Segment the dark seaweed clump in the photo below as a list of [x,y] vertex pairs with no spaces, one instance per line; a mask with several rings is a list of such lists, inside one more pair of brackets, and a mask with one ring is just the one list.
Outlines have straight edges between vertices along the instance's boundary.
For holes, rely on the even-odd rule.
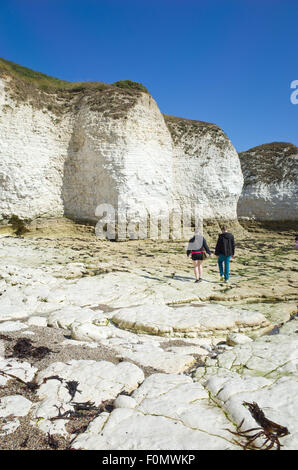
[[25,358],[29,358],[32,357],[36,359],[43,359],[45,356],[53,351],[48,348],[44,346],[34,347],[31,340],[30,340],[26,338],[19,338],[16,343],[13,347],[12,351],[13,351],[10,357],[16,357],[21,359]]

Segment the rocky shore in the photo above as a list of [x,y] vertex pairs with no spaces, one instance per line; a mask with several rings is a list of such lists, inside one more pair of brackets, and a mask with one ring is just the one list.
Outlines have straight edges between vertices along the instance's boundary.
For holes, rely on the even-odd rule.
[[[287,429],[287,433],[269,437],[263,433],[248,446],[294,449],[298,446],[297,407],[296,394],[298,385],[297,376],[297,256],[294,246],[294,233],[290,231],[244,230],[237,238],[236,256],[231,265],[230,284],[220,283],[215,256],[205,261],[203,280],[199,285],[193,282],[192,262],[185,256],[185,243],[181,241],[138,240],[118,243],[97,240],[91,230],[77,224],[71,234],[41,231],[22,235],[2,234],[0,241],[1,248],[0,307],[0,449],[221,449],[242,449],[250,439],[244,435],[236,437],[233,433],[260,426],[245,403],[256,403],[268,419]],[[210,248],[214,250],[216,238],[207,236]]]

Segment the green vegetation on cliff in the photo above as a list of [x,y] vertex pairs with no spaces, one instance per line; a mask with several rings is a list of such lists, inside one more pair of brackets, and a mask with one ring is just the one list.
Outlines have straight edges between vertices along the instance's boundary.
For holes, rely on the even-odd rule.
[[242,170],[245,179],[244,183],[244,187],[260,182],[264,184],[270,184],[284,182],[295,182],[297,178],[297,162],[298,148],[294,144],[286,142],[272,142],[254,147],[246,151],[239,153],[239,156]]
[[109,116],[115,119],[122,117],[134,105],[139,94],[143,92],[149,94],[147,90],[142,84],[129,80],[122,80],[111,84],[107,84],[102,82],[70,82],[53,77],[30,69],[0,58],[0,77],[6,78],[6,84],[5,89],[8,95],[17,104],[27,103],[35,109],[41,109],[45,112],[49,111],[59,117],[68,111],[76,112],[80,107],[82,99],[89,104],[91,110],[98,112],[103,113],[103,118]]
[[111,87],[116,87],[129,90],[135,90],[148,93],[146,87],[139,83],[129,80],[122,80],[111,84],[107,84],[102,82],[71,82],[52,77],[43,73],[32,70],[2,58],[0,58],[0,75],[9,75],[15,78],[36,86],[42,90],[50,92],[51,91],[70,91],[77,92],[90,89],[100,90]]

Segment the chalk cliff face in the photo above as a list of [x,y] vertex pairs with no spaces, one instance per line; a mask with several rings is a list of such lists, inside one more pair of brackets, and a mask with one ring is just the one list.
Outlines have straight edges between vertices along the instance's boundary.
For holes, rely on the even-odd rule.
[[194,121],[175,117],[165,116],[165,120],[170,130],[173,141],[173,161],[174,197],[177,205],[182,208],[190,204],[197,205],[201,210],[203,217],[208,219],[236,219],[237,202],[243,185],[243,179],[238,154],[230,141],[223,131],[216,125],[199,121]]
[[11,80],[4,80],[0,78],[0,218],[7,221],[14,215],[22,219],[33,219],[37,217],[55,217],[62,216],[64,212],[63,202],[61,196],[61,190],[63,183],[63,170],[68,144],[71,134],[71,128],[69,115],[62,119],[59,124],[55,124],[56,116],[49,111],[38,109],[25,102],[18,103],[10,96],[9,91]]
[[[141,93],[134,102],[132,107],[118,114],[117,119],[105,110],[91,110],[87,100],[83,99],[77,115],[65,165],[63,193],[64,197],[66,214],[80,219],[95,220],[95,208],[102,203],[108,203],[117,208],[119,204],[128,211],[128,215],[143,213],[145,209],[152,211],[157,207],[166,211],[170,211],[172,206],[171,198],[172,180],[172,145],[171,138],[162,116],[154,100],[149,94]],[[114,99],[119,100],[124,97],[114,92]]]
[[244,177],[244,185],[242,193],[238,203],[238,216],[249,217],[254,217],[255,219],[268,221],[298,220],[298,197],[297,172],[298,149],[294,144],[274,142],[256,147],[239,154],[242,169]]
[[189,205],[204,204],[203,218],[236,219],[236,205],[242,186],[242,175],[238,156],[233,146],[221,129],[211,124],[163,116],[153,98],[141,90],[129,90],[112,86],[79,90],[72,93],[44,90],[25,86],[14,77],[0,73],[0,223],[6,224],[14,217],[31,221],[38,217],[59,217],[64,215],[84,221],[98,221],[95,211],[99,204],[108,203],[126,210],[129,220],[136,221],[139,215],[148,212],[155,214],[178,211]]

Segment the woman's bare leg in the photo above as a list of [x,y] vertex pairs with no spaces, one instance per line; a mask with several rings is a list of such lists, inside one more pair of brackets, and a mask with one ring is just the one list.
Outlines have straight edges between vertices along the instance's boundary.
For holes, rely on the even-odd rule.
[[194,272],[196,280],[199,280],[200,276],[199,266],[199,262],[198,260],[194,260]]
[[198,261],[199,279],[200,278],[202,278],[203,272],[203,264],[201,260]]

